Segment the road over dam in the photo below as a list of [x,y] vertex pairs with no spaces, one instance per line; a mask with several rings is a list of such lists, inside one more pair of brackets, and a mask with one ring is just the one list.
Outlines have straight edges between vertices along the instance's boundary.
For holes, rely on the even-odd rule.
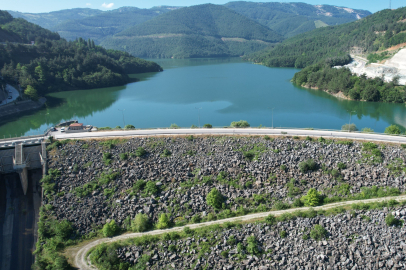
[[84,139],[110,137],[131,136],[165,136],[198,135],[273,135],[306,136],[314,136],[318,137],[346,139],[359,140],[377,141],[397,143],[406,143],[406,137],[372,133],[346,132],[340,131],[318,130],[296,129],[280,129],[258,128],[243,128],[238,129],[228,128],[214,128],[212,129],[170,129],[128,130],[106,131],[75,133],[53,133],[52,135],[57,139]]

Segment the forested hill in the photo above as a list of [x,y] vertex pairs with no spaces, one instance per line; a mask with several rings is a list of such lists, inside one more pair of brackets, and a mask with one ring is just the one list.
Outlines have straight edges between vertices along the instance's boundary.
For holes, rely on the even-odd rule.
[[208,4],[204,4],[175,10],[164,14],[142,24],[137,25],[117,34],[113,37],[105,40],[101,44],[107,48],[122,49],[136,56],[157,57],[173,57],[177,58],[194,57],[229,56],[238,56],[246,54],[268,46],[274,43],[280,42],[283,38],[278,34],[268,28],[237,13],[223,6]]
[[328,5],[312,5],[304,3],[291,3],[271,2],[263,3],[238,1],[236,2],[230,2],[224,5],[237,12],[266,26],[287,38],[321,27],[330,25],[331,26],[351,22],[365,17],[372,14],[368,11],[364,10],[356,10],[348,8]]
[[161,6],[148,9],[141,9],[134,7],[123,7],[109,11],[103,11],[95,9],[83,8],[68,9],[46,13],[25,13],[10,11],[11,15],[16,18],[22,18],[28,21],[39,25],[52,31],[58,32],[60,36],[68,40],[74,40],[80,37],[87,39],[93,39],[98,45],[105,37],[113,35],[133,26],[144,22],[162,14],[182,7]]
[[262,63],[267,66],[292,67],[302,68],[316,63],[327,58],[333,58],[339,56],[345,56],[353,50],[361,51],[365,53],[375,52],[392,46],[406,42],[406,8],[400,8],[396,10],[384,10],[357,21],[337,26],[332,26],[321,28],[290,38],[274,48],[255,53],[249,58],[255,62]]
[[[127,74],[136,73],[162,71],[161,67],[155,63],[136,58],[124,52],[108,50],[94,44],[94,41],[80,39],[68,42],[57,34],[21,19],[13,19],[9,13],[0,10],[0,41],[6,43],[0,44],[0,73],[6,82],[13,83],[17,79],[22,88],[26,90],[26,94],[34,99],[41,95],[51,92],[67,90],[105,87],[122,85],[131,81]],[[35,45],[28,45],[29,41],[35,41]]]

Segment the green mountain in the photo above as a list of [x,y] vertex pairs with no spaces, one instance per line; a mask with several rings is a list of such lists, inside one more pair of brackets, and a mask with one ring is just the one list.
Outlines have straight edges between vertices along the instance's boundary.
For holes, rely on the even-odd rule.
[[261,24],[266,26],[287,38],[321,27],[329,25],[337,25],[357,20],[372,14],[368,11],[362,10],[356,10],[348,8],[328,5],[312,5],[304,3],[287,3],[273,2],[263,3],[238,1],[236,2],[228,2],[225,6]]
[[406,24],[404,20],[406,17],[406,8],[401,8],[396,10],[384,10],[354,22],[332,27],[332,26],[320,28],[294,37],[286,40],[281,44],[273,48],[258,52],[250,56],[250,60],[269,66],[290,67],[302,68],[316,63],[327,58],[336,58],[332,63],[337,64],[342,64],[342,61],[336,57],[341,57],[345,63],[348,59],[346,55],[353,51],[364,53],[371,53],[399,44],[406,42]]
[[118,49],[126,51],[136,56],[150,57],[177,58],[200,57],[231,56],[238,56],[250,53],[269,46],[283,40],[281,36],[268,28],[237,13],[223,6],[209,4],[201,5],[183,8],[166,13],[153,19],[125,30],[113,36],[104,40],[101,45],[107,48]]
[[103,11],[97,9],[83,8],[76,8],[72,9],[68,9],[46,13],[25,13],[14,11],[7,11],[15,18],[21,18],[27,20],[27,21],[38,25],[49,30],[56,31],[55,26],[65,21],[72,20],[78,20],[99,14],[103,13]]
[[[0,41],[4,43],[0,45],[0,73],[5,83],[15,84],[17,79],[22,88],[27,90],[27,95],[34,99],[39,95],[43,95],[47,93],[66,90],[96,88],[122,85],[132,81],[127,74],[136,73],[162,71],[161,67],[155,63],[136,58],[124,52],[108,50],[94,44],[92,40],[85,41],[81,38],[75,41],[68,42],[57,34],[19,18],[15,20],[9,13],[0,10]],[[35,45],[26,44],[35,39]]]
[[80,37],[87,39],[93,39],[98,44],[105,38],[120,32],[130,27],[144,22],[162,14],[181,7],[162,6],[146,9],[141,9],[134,7],[124,7],[109,11],[104,11],[86,8],[86,9],[79,8],[75,9],[70,9],[47,13],[41,13],[35,14],[10,11],[11,15],[16,18],[23,18],[31,22],[53,31],[59,32],[60,36],[68,40],[74,40]]

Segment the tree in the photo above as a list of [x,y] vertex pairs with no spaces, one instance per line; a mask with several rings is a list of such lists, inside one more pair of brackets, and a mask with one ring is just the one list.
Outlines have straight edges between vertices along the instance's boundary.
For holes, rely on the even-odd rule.
[[106,223],[103,227],[102,231],[104,236],[107,237],[111,237],[115,235],[119,232],[119,228],[115,221],[116,220],[111,220],[110,222]]
[[358,129],[355,124],[344,124],[341,129],[344,131],[350,131],[350,132],[354,131],[358,131]]
[[389,134],[401,134],[401,132],[400,128],[396,125],[393,124],[389,126],[385,129],[384,133]]
[[205,124],[204,123],[203,128],[212,128],[212,125],[210,124]]
[[154,195],[158,193],[159,192],[159,188],[158,187],[154,181],[148,181],[146,184],[145,188],[144,190],[146,194],[150,194]]
[[322,239],[327,237],[328,233],[328,232],[323,226],[319,225],[315,225],[313,229],[311,230],[310,235],[314,240],[318,241]]
[[208,194],[206,198],[206,203],[216,209],[220,209],[224,200],[224,198],[222,194],[215,188],[213,188]]
[[30,85],[28,85],[24,92],[24,94],[28,96],[33,100],[38,100],[38,94],[36,89]]
[[131,125],[125,125],[124,129],[135,129],[135,126]]
[[165,229],[169,227],[170,227],[170,220],[168,215],[164,213],[162,213],[159,218],[158,223],[156,225],[157,229]]
[[137,214],[131,224],[131,230],[135,232],[143,232],[149,229],[149,217],[145,214],[140,213],[138,214]]
[[257,241],[254,235],[247,237],[247,244],[248,244],[246,249],[248,253],[252,254],[253,255],[258,254],[259,252]]
[[235,122],[235,121],[231,123],[231,125],[229,126],[236,128],[243,128],[250,127],[250,125],[247,121],[243,120],[239,120],[241,121]]
[[318,206],[321,202],[321,196],[319,192],[314,188],[311,188],[306,195],[302,197],[302,200],[305,206]]

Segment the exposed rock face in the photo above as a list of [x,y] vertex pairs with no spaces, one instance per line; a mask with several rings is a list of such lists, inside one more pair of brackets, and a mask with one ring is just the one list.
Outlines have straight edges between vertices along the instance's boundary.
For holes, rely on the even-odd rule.
[[[396,174],[387,169],[388,165],[397,162],[404,164],[405,151],[397,146],[387,146],[380,150],[383,155],[381,164],[370,164],[372,159],[362,151],[362,144],[347,145],[331,143],[330,144],[286,138],[278,138],[273,141],[262,138],[230,137],[200,137],[190,141],[185,138],[136,138],[117,143],[110,149],[96,141],[79,141],[66,144],[50,152],[48,156],[49,169],[58,169],[62,175],[56,178],[55,190],[57,194],[53,200],[44,199],[44,204],[53,204],[56,217],[60,219],[68,219],[81,234],[89,233],[94,226],[101,226],[109,219],[114,219],[122,226],[126,218],[134,218],[137,213],[147,213],[155,223],[160,213],[170,213],[173,221],[186,220],[199,213],[203,217],[215,210],[206,204],[206,196],[214,186],[225,196],[224,207],[234,212],[241,206],[252,211],[260,206],[261,212],[271,208],[279,201],[290,203],[304,194],[313,187],[328,196],[347,196],[353,193],[358,193],[362,187],[370,187],[374,185],[381,187],[392,187],[404,190],[405,178],[402,170]],[[157,194],[148,195],[133,189],[134,183],[140,179],[154,181],[160,190]],[[314,158],[320,169],[303,173],[299,168],[299,163]],[[144,147],[147,153],[144,157],[130,157],[126,160],[121,160],[119,155],[123,153],[134,153],[138,147]],[[98,184],[86,196],[78,197],[77,188],[83,188],[86,183]],[[115,179],[106,184],[101,184],[99,180],[102,172],[113,174],[117,173]],[[258,160],[251,161],[244,157],[243,152],[254,148]],[[103,155],[106,151],[112,154],[111,162],[108,166],[103,160]],[[163,149],[167,149],[173,154],[168,157],[162,157]],[[322,167],[326,170],[337,169],[336,175],[323,172]],[[341,170],[337,168],[339,162],[344,163],[347,168]],[[334,188],[344,184],[350,185],[344,189]],[[288,182],[295,187],[290,190]]]
[[[196,235],[185,239],[162,241],[144,246],[131,246],[117,249],[118,258],[135,265],[143,254],[150,255],[149,269],[165,269],[169,268],[180,269],[230,269],[375,269],[404,269],[406,265],[406,244],[405,227],[388,227],[385,223],[385,217],[391,212],[404,220],[406,216],[406,209],[402,207],[388,210],[357,211],[351,214],[349,212],[333,216],[317,216],[313,218],[299,218],[274,225],[263,224],[245,224],[239,227],[208,232],[205,236]],[[328,232],[328,238],[317,241],[310,238],[303,241],[303,235],[307,235],[317,224],[322,225]],[[255,236],[259,252],[255,255],[247,253],[247,240],[248,236]],[[209,243],[210,249],[204,254],[198,254],[205,243]],[[283,239],[279,236],[281,231],[286,231],[287,236]],[[238,251],[237,243],[241,243],[244,249]],[[174,244],[175,250],[170,248]]]

